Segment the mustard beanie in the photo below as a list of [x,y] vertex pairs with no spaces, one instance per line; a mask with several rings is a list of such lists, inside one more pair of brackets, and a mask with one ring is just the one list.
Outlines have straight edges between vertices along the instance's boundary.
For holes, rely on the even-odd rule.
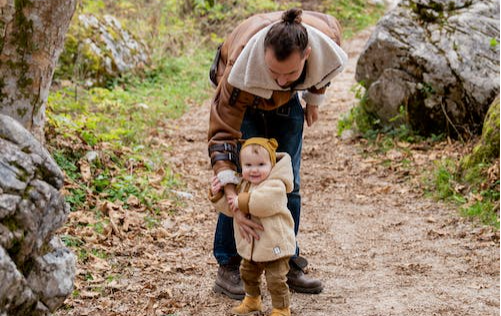
[[257,137],[253,137],[248,139],[243,143],[243,144],[241,148],[242,149],[249,145],[254,144],[256,144],[262,147],[267,150],[270,156],[270,160],[273,167],[276,163],[276,150],[278,146],[278,142],[273,138],[268,139],[268,138]]

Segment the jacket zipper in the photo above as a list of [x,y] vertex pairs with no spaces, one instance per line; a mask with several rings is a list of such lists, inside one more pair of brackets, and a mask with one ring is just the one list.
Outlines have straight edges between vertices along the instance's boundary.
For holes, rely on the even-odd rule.
[[[252,260],[254,245],[254,239],[251,235],[251,246],[250,257],[250,261],[254,261]],[[248,193],[250,191],[251,183],[249,182],[247,182],[244,187],[243,192]],[[248,216],[249,220],[251,217],[251,216],[249,213]]]

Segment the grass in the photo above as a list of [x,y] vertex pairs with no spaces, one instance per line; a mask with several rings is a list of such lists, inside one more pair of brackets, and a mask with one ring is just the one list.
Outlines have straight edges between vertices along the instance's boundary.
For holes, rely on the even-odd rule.
[[[457,206],[461,215],[476,219],[482,224],[492,226],[499,230],[500,225],[499,216],[499,179],[493,183],[487,174],[491,164],[481,163],[471,167],[464,177],[458,169],[459,162],[448,159],[444,159],[435,165],[431,175],[424,177],[422,183],[430,196],[438,200],[442,200]],[[406,113],[402,107],[399,114],[391,122],[404,122],[393,126],[380,124],[379,120],[364,110],[364,90],[363,83],[354,86],[352,90],[359,101],[359,105],[355,106],[347,113],[342,116],[338,123],[338,137],[346,130],[352,130],[357,132],[367,141],[369,154],[383,155],[391,150],[397,150],[405,156],[413,155],[406,146],[399,146],[403,144],[417,144],[421,143],[432,144],[442,142],[445,138],[444,134],[423,137],[412,130],[405,122]],[[412,167],[411,161],[403,159],[398,166],[409,171]],[[380,164],[388,168],[393,167],[394,162],[384,158]]]
[[439,200],[444,200],[458,206],[461,215],[477,219],[482,224],[494,227],[499,231],[500,225],[499,216],[498,212],[499,208],[499,179],[493,183],[486,183],[487,179],[484,173],[486,169],[480,170],[476,179],[477,183],[474,184],[470,183],[461,177],[458,172],[457,163],[450,159],[445,159],[437,163],[434,173],[431,177],[431,184],[428,180],[428,194]]
[[386,9],[383,5],[373,5],[364,0],[336,0],[334,1],[324,1],[323,4],[326,8],[325,12],[332,15],[338,19],[343,28],[343,37],[347,39],[352,37],[359,31],[376,24],[378,20],[382,17]]
[[[116,82],[113,89],[95,88],[87,90],[72,86],[53,91],[49,97],[47,109],[48,122],[47,126],[48,144],[56,161],[74,185],[70,187],[67,199],[73,209],[84,207],[90,195],[97,196],[113,202],[118,200],[124,202],[132,195],[136,197],[154,211],[156,201],[168,197],[163,193],[153,192],[148,185],[149,174],[166,169],[165,176],[160,182],[167,187],[178,187],[181,183],[178,177],[163,160],[164,148],[156,148],[148,140],[148,135],[155,132],[156,126],[165,126],[169,120],[175,119],[184,113],[189,105],[198,105],[210,95],[205,71],[209,66],[209,51],[199,51],[195,55],[179,57],[164,61],[161,66],[145,74],[144,78],[130,77],[123,78]],[[89,152],[97,153],[97,159],[88,163],[92,175],[91,179],[83,179],[80,166]]]

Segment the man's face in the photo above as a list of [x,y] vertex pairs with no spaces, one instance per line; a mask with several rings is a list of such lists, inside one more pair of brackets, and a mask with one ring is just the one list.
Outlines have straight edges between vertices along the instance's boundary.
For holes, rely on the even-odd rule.
[[311,51],[311,47],[308,47],[305,51],[303,58],[300,53],[296,51],[291,54],[288,58],[282,61],[278,61],[275,57],[275,55],[272,49],[266,49],[265,54],[265,62],[267,66],[271,76],[277,83],[280,87],[285,88],[289,86],[294,82],[300,77],[304,67],[306,61]]

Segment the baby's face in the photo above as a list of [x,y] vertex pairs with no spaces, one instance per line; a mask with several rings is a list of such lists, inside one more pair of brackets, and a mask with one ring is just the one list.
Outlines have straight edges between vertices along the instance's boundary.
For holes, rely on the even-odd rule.
[[243,179],[248,181],[253,184],[258,184],[265,180],[269,175],[271,171],[272,166],[268,152],[264,148],[260,147],[257,149],[252,146],[247,146],[241,150],[240,156],[242,171],[242,175]]

